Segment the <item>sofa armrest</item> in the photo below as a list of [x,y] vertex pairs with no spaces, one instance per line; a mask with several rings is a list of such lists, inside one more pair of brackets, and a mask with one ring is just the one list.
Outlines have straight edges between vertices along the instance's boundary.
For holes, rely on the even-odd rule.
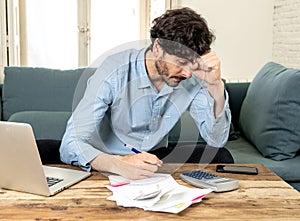
[[247,93],[248,88],[250,84],[250,82],[241,82],[239,83],[226,83],[226,89],[228,93],[229,97],[229,104],[232,116],[232,121],[235,131],[239,131],[240,130],[239,125],[239,119],[241,107],[245,97]]
[[0,120],[4,119],[2,117],[2,94],[3,84],[0,84]]

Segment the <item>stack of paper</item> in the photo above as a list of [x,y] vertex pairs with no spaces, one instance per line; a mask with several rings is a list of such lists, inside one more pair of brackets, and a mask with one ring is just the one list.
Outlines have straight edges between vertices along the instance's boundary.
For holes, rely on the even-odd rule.
[[117,175],[110,175],[109,178],[111,184],[106,187],[113,192],[112,196],[108,197],[109,200],[116,201],[117,205],[127,207],[136,207],[151,211],[157,211],[174,213],[178,213],[190,206],[191,204],[200,202],[204,196],[212,191],[212,189],[207,189],[191,188],[178,184],[173,178],[170,174],[157,173],[153,177],[145,179],[139,180],[129,180]]

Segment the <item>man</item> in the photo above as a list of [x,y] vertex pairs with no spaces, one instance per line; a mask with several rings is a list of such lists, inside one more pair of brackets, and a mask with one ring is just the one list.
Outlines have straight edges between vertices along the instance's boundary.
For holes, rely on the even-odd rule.
[[[140,179],[152,176],[157,171],[159,166],[163,163],[153,152],[163,150],[168,146],[168,134],[185,111],[189,111],[207,144],[214,147],[224,147],[228,137],[231,117],[228,105],[228,98],[220,74],[220,60],[210,48],[214,35],[210,32],[204,19],[194,11],[188,8],[170,10],[154,20],[151,35],[152,44],[148,47],[140,50],[132,49],[123,51],[110,56],[102,63],[94,74],[88,81],[85,93],[69,121],[61,145],[60,152],[62,161],[69,164],[77,165],[84,169],[112,172],[133,179]],[[129,150],[126,146],[137,148],[141,153],[136,154]]]

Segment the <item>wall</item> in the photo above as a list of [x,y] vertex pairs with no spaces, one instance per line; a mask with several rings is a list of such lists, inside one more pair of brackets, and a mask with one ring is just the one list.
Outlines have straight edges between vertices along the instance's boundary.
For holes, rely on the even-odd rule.
[[202,15],[207,21],[209,26],[214,32],[216,36],[216,40],[213,46],[213,50],[215,50],[220,58],[222,63],[222,77],[230,81],[251,81],[257,72],[264,64],[272,59],[273,20],[273,8],[274,0],[190,0],[177,0],[177,6],[187,6],[192,8]]
[[274,0],[274,18],[273,43],[273,60],[284,65],[288,67],[296,68],[300,68],[300,0]]

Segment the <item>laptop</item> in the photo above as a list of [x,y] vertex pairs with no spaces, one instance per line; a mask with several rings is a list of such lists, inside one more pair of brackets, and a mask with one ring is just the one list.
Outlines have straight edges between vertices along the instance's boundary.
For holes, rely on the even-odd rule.
[[90,173],[85,171],[54,167],[42,165],[31,124],[0,121],[0,188],[8,189],[40,195],[47,196],[51,196],[90,176]]

